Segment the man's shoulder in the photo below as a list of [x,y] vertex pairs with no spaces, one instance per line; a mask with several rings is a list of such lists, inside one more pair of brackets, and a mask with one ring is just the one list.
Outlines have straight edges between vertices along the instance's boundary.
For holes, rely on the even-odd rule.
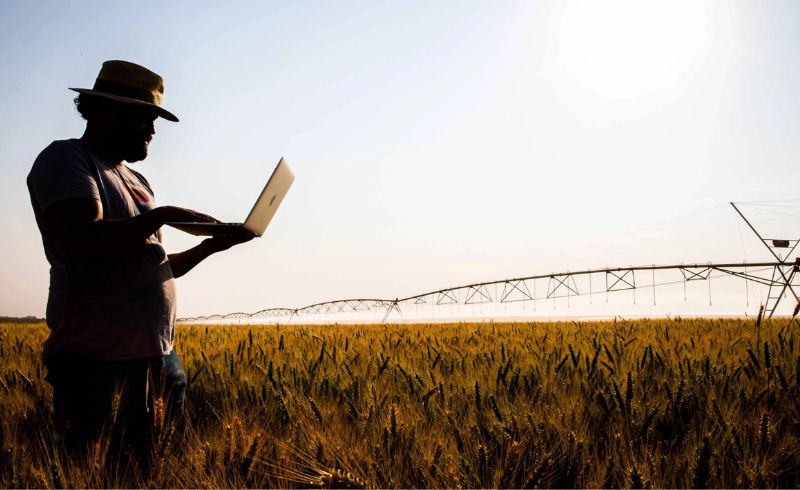
[[77,139],[69,139],[65,140],[57,140],[52,142],[39,153],[34,162],[30,173],[33,174],[40,170],[46,169],[54,165],[60,165],[69,162],[75,163],[88,161],[88,157],[85,151]]
[[77,159],[82,160],[88,159],[86,153],[78,139],[68,139],[66,140],[57,140],[52,142],[40,152],[34,162],[34,166],[54,160],[62,160],[66,158],[73,160]]
[[63,154],[70,154],[83,153],[82,147],[78,139],[66,139],[64,140],[56,140],[52,142],[40,152],[39,156],[45,156]]

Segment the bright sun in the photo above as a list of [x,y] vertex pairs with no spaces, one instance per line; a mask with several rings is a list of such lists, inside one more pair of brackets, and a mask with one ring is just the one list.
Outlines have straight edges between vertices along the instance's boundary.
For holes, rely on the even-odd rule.
[[562,3],[554,37],[556,41],[556,64],[579,84],[605,98],[618,99],[637,98],[672,87],[692,74],[695,61],[708,44],[708,5],[704,2],[690,1],[648,2],[636,0],[586,1]]

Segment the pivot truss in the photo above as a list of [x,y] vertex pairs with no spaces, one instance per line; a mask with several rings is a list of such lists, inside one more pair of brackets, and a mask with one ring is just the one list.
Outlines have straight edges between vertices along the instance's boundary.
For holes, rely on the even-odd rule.
[[[654,303],[656,285],[683,283],[685,294],[687,282],[706,281],[711,291],[711,278],[730,276],[769,287],[763,316],[771,318],[784,297],[795,303],[794,316],[800,308],[799,283],[800,258],[790,260],[800,240],[769,240],[762,237],[732,202],[734,208],[770,252],[774,260],[754,263],[717,263],[661,265],[592,269],[574,272],[554,273],[483,282],[452,287],[396,299],[359,298],[328,301],[297,308],[270,308],[251,313],[235,313],[179,319],[179,321],[190,323],[241,320],[264,320],[285,321],[318,315],[367,312],[382,313],[384,322],[393,311],[401,315],[401,307],[428,305],[433,307],[447,305],[505,304],[520,302],[533,302],[534,308],[537,301],[592,295],[652,287]],[[670,271],[678,273],[673,281],[656,284],[656,271]],[[782,259],[774,248],[789,249]]]
[[[751,263],[739,263],[660,265],[597,269],[562,273],[537,275],[457,286],[392,300],[369,298],[346,299],[323,302],[299,308],[270,308],[251,313],[236,313],[188,318],[183,318],[178,321],[190,323],[236,320],[261,320],[265,319],[286,320],[313,315],[367,312],[384,312],[384,322],[394,310],[399,313],[404,305],[470,305],[491,303],[498,304],[538,301],[624,291],[678,282],[711,281],[712,277],[732,276],[769,287],[768,300],[763,314],[770,318],[788,292],[798,305],[800,258],[792,262],[782,261]],[[655,271],[678,271],[677,281],[656,284],[653,280],[641,281],[655,276]],[[595,289],[592,279],[599,276],[605,279]],[[537,286],[547,285],[541,293],[537,293]],[[578,287],[579,282],[584,286]]]

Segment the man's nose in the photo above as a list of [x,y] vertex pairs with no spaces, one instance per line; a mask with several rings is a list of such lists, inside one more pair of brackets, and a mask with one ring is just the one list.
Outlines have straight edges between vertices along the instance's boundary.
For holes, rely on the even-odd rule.
[[153,136],[156,132],[155,127],[155,121],[149,121],[147,125],[146,129],[149,135]]

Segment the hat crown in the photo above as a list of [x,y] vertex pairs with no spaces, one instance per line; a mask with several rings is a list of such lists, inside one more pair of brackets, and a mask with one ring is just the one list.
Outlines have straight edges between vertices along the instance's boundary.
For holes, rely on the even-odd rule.
[[164,82],[162,77],[156,73],[140,65],[131,62],[120,60],[109,60],[104,62],[92,89],[75,88],[71,90],[84,94],[108,98],[125,103],[149,106],[155,109],[159,116],[177,122],[178,118],[173,114],[161,107],[164,90]]
[[126,85],[132,88],[152,93],[153,103],[160,105],[164,90],[164,85],[163,78],[156,73],[140,65],[126,61],[120,60],[110,60],[104,62],[99,73],[94,88],[107,87],[109,82],[118,85]]

